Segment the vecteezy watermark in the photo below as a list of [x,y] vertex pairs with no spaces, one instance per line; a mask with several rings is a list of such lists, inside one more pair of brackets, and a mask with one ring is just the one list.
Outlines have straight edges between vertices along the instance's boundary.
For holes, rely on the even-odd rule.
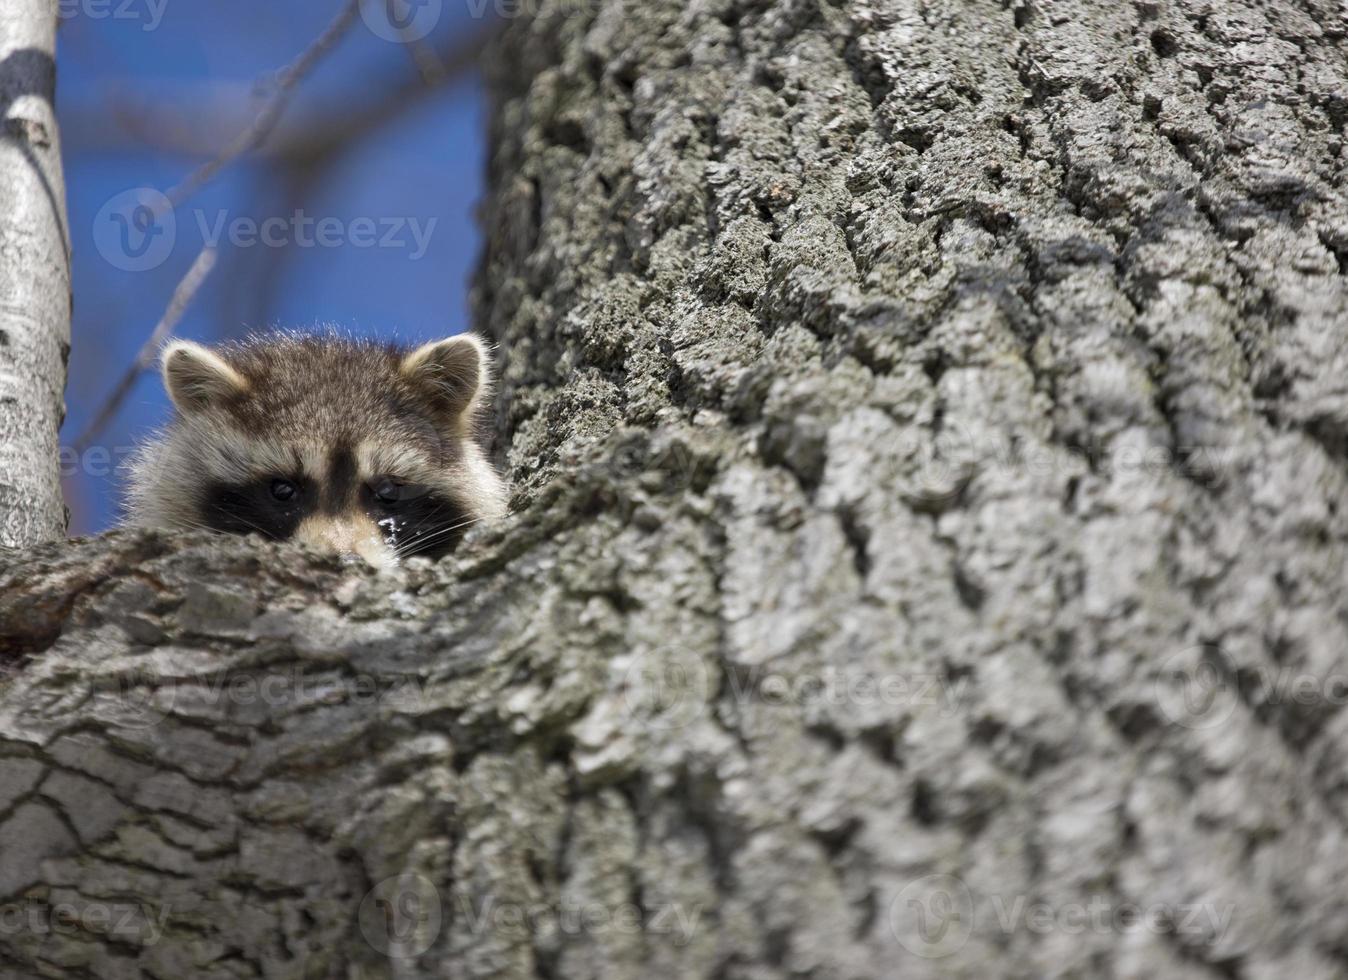
[[1000,895],[992,895],[990,900],[998,931],[1004,934],[1022,931],[1038,935],[1057,933],[1071,936],[1088,934],[1103,935],[1122,935],[1139,932],[1182,937],[1187,945],[1213,945],[1225,933],[1234,912],[1234,905],[1209,903],[1137,903],[1096,896],[1085,902],[1056,904],[1030,901],[1023,895],[1009,899]]
[[177,685],[147,669],[133,667],[110,674],[90,677],[92,709],[93,716],[108,728],[126,731],[142,731],[154,728],[161,724],[173,710],[177,693]]
[[245,217],[231,217],[227,211],[219,210],[209,217],[202,211],[193,212],[204,243],[217,248],[223,239],[236,248],[266,247],[330,248],[351,247],[408,250],[412,261],[424,258],[439,218],[432,217],[423,222],[417,217],[358,217],[348,221],[331,216],[318,218],[306,214],[302,208],[289,215],[269,217],[261,220]]
[[1222,652],[1217,646],[1197,645],[1175,652],[1164,661],[1154,681],[1154,697],[1164,716],[1173,723],[1187,728],[1200,730],[1215,727],[1229,719],[1240,699]]
[[[300,208],[289,214],[258,218],[234,215],[223,209],[211,213],[198,209],[191,213],[204,244],[215,248],[226,242],[233,247],[394,249],[406,251],[414,262],[425,257],[439,219],[408,216],[361,216],[350,219],[310,215]],[[152,188],[136,188],[118,194],[104,204],[94,220],[93,237],[98,253],[114,267],[129,272],[145,272],[161,266],[172,254],[178,235],[178,220],[168,197]]]
[[926,959],[939,959],[956,954],[975,934],[1007,936],[1017,933],[1078,935],[1125,935],[1140,932],[1180,937],[1187,946],[1214,945],[1224,936],[1236,908],[1231,903],[1140,903],[1099,895],[1082,902],[1053,903],[1033,900],[1024,895],[984,895],[977,899],[964,881],[954,875],[936,874],[917,879],[902,889],[891,903],[889,914],[890,931],[906,951]]
[[1187,482],[1217,486],[1241,469],[1243,456],[1232,447],[1144,444],[1122,440],[1107,446],[1063,445],[1029,441],[1008,441],[998,438],[995,430],[985,430],[943,419],[937,437],[919,426],[900,432],[891,454],[894,458],[908,461],[909,482],[919,495],[957,494],[972,475],[982,471],[996,471],[1039,476],[1078,476],[1090,473],[1096,480],[1142,477],[1156,480],[1182,475]]
[[408,873],[389,878],[380,882],[364,896],[357,913],[359,927],[363,936],[372,949],[392,959],[410,959],[425,953],[438,938],[443,922],[443,910],[438,890],[430,880],[422,876]]
[[604,457],[590,465],[595,474],[616,482],[635,481],[648,490],[671,492],[687,489],[709,481],[714,473],[714,463],[697,457],[689,448],[677,442],[655,447],[643,434],[625,440],[614,448]]
[[[475,19],[482,19],[490,9],[495,16],[502,19],[512,19],[537,16],[543,8],[544,0],[465,0],[469,14]],[[548,0],[548,8],[550,12],[560,11],[566,14],[578,14],[588,12],[594,12],[597,8],[599,0]]]
[[141,187],[123,192],[110,199],[100,210],[95,218],[93,232],[95,245],[100,255],[113,266],[124,271],[141,272],[156,268],[169,258],[177,235],[176,218],[167,196],[151,188]]
[[[454,927],[474,935],[562,935],[566,936],[633,935],[660,935],[669,937],[674,946],[686,946],[701,925],[702,905],[686,906],[677,903],[648,906],[631,903],[575,902],[516,902],[502,900],[491,894],[475,899],[456,895],[452,905]],[[425,953],[435,944],[444,927],[446,902],[433,882],[420,874],[406,873],[382,880],[364,896],[358,910],[358,925],[369,947],[391,959],[412,959]]]
[[170,910],[169,905],[155,907],[145,903],[80,899],[76,901],[50,903],[36,900],[21,900],[0,904],[0,936],[66,936],[86,939],[94,934],[116,940],[119,945],[152,946],[161,939]]
[[911,882],[899,892],[890,906],[889,923],[891,931],[905,949],[923,958],[936,959],[952,955],[965,945],[972,934],[974,922],[973,896],[965,883],[954,875],[928,875]]
[[72,446],[61,446],[58,455],[60,477],[66,479],[80,475],[97,479],[104,479],[113,476],[124,480],[129,472],[129,466],[137,451],[137,447],[130,445],[109,446],[91,445],[82,449]]
[[684,947],[692,940],[700,923],[702,905],[684,906],[676,903],[648,907],[634,903],[572,902],[539,902],[523,903],[500,901],[493,896],[474,902],[462,897],[455,901],[455,920],[473,934],[524,934],[532,936],[547,934],[571,936],[624,935],[667,935],[674,946]]
[[426,682],[418,677],[362,673],[306,672],[300,667],[219,674],[188,679],[165,677],[149,667],[121,666],[103,673],[90,672],[81,684],[71,685],[64,693],[34,710],[46,718],[63,717],[77,706],[92,702],[92,715],[108,727],[126,731],[154,729],[174,713],[198,716],[229,716],[248,709],[281,707],[304,708],[332,705],[368,706],[393,704],[398,710],[420,711],[426,702]]
[[618,683],[621,705],[630,719],[649,729],[668,731],[683,728],[699,719],[715,694],[710,669],[696,653],[680,647],[653,649],[624,658],[615,659],[614,666],[622,675]]
[[739,703],[757,702],[768,705],[791,705],[805,708],[819,706],[863,708],[880,706],[918,708],[935,708],[945,715],[954,714],[963,700],[969,683],[968,677],[953,678],[938,672],[878,672],[856,668],[827,667],[820,671],[782,672],[757,669],[729,674],[725,692]]
[[1242,699],[1242,688],[1250,703],[1264,705],[1290,705],[1298,708],[1341,707],[1348,703],[1348,673],[1314,674],[1281,667],[1275,670],[1258,666],[1242,667],[1239,686],[1229,659],[1221,648],[1212,644],[1200,644],[1175,652],[1163,662],[1154,681],[1154,697],[1163,715],[1174,724],[1198,730],[1216,727],[1229,719]]
[[148,32],[156,30],[162,22],[169,0],[58,0],[58,17],[67,20],[81,17],[94,20],[140,21],[142,31]]
[[337,674],[328,672],[310,673],[297,666],[286,670],[249,671],[179,682],[178,698],[184,701],[190,700],[194,709],[205,707],[290,707],[328,705],[372,706],[383,703],[394,703],[409,709],[417,708],[424,703],[426,688],[425,679],[411,676],[377,675],[362,672]]
[[361,0],[361,16],[369,30],[382,39],[397,43],[406,43],[421,40],[431,33],[439,22],[442,12],[443,0]]
[[619,689],[624,710],[631,720],[651,729],[668,730],[686,726],[700,717],[714,697],[728,698],[738,705],[790,706],[802,709],[824,708],[862,709],[876,707],[931,708],[947,716],[958,711],[969,683],[968,677],[952,678],[940,672],[880,672],[858,668],[826,667],[819,670],[773,670],[760,667],[726,672],[725,682],[715,689],[709,669],[700,657],[682,648],[660,648],[614,662],[622,672]]

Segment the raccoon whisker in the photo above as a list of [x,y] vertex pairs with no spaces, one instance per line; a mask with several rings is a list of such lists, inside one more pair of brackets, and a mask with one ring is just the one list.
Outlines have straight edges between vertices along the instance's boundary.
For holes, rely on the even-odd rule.
[[442,501],[432,512],[418,521],[416,525],[409,529],[398,529],[384,533],[385,542],[392,552],[396,561],[403,557],[406,545],[399,542],[399,536],[413,536],[442,510],[445,505]]
[[219,530],[204,523],[181,518],[180,517],[174,527],[190,531],[201,531],[216,534],[222,534]]
[[193,519],[180,515],[176,515],[172,528],[188,531],[197,531],[208,532],[214,534],[220,534],[225,533],[216,528],[211,526],[203,521]]
[[409,539],[404,544],[411,545],[418,545],[428,542],[433,542],[453,532],[484,519],[481,515],[469,516],[465,519],[453,524],[437,527],[433,527],[431,531],[423,536],[418,537],[418,530],[430,523],[435,516],[444,508],[445,504],[441,504],[429,515],[420,521],[409,531],[404,531],[403,536]]
[[[412,539],[409,543],[415,543],[415,539],[419,531],[434,519],[446,506],[446,502],[441,501],[432,512],[421,519],[412,528],[403,530],[401,534]],[[396,551],[398,546],[395,540],[394,545]]]
[[480,522],[482,518],[474,517],[436,530],[422,537],[395,547],[395,553],[399,558],[410,557],[431,548],[455,532]]
[[423,518],[407,533],[414,534],[422,527],[423,527],[445,508],[446,503],[442,500],[431,513]]
[[448,531],[445,535],[427,538],[405,547],[400,548],[395,551],[395,557],[402,559],[412,557],[433,550],[444,540],[448,537]]
[[433,530],[418,540],[434,540],[451,532],[478,522],[482,518],[474,516],[475,517],[468,517],[456,523],[440,527]]
[[221,506],[216,506],[211,509],[217,512],[241,523],[256,531],[269,540],[274,540],[275,536],[264,528],[251,521],[235,512],[227,510]]
[[478,520],[472,519],[460,524],[452,524],[448,527],[443,527],[411,542],[407,542],[407,546],[402,549],[402,554],[414,554],[440,542],[471,524],[476,524]]

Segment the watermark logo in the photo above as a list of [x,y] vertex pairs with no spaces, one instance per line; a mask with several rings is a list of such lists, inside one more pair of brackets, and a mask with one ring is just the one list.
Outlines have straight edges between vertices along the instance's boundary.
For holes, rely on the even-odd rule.
[[755,667],[727,670],[723,682],[697,655],[682,649],[660,648],[614,661],[615,670],[622,672],[618,687],[623,711],[629,720],[647,729],[667,731],[682,728],[698,720],[717,696],[741,706],[790,707],[806,710],[862,711],[877,708],[929,709],[946,717],[959,712],[967,699],[968,678],[951,678],[936,672],[879,672],[858,668],[828,668],[818,671],[786,671]]
[[[216,250],[224,243],[236,248],[346,248],[406,251],[413,262],[426,256],[439,220],[434,216],[424,219],[413,216],[359,216],[351,219],[310,215],[300,208],[289,214],[256,218],[220,210],[211,213],[198,209],[191,213],[203,243]],[[111,198],[96,215],[93,232],[97,250],[113,267],[130,272],[150,271],[162,265],[171,256],[178,234],[178,220],[167,196],[150,188],[134,188]]]
[[1235,906],[1206,903],[1154,903],[1145,905],[1098,895],[1085,902],[1051,903],[1029,901],[1026,896],[1015,896],[1010,902],[1002,895],[993,895],[990,900],[998,931],[1006,936],[1017,932],[1041,935],[1056,933],[1070,936],[1089,935],[1125,935],[1144,932],[1156,935],[1171,934],[1183,938],[1185,946],[1210,946],[1216,944],[1227,931]]
[[505,902],[490,894],[475,901],[461,895],[451,901],[451,913],[446,916],[445,902],[435,884],[422,875],[408,873],[384,879],[364,896],[357,913],[360,931],[371,948],[390,959],[407,960],[423,955],[437,942],[447,921],[473,936],[604,935],[664,935],[676,946],[687,946],[701,925],[702,906],[658,905],[647,907],[633,903],[571,902]]
[[106,677],[93,678],[94,717],[109,727],[129,731],[146,731],[160,725],[174,709],[177,693],[176,684],[147,668],[137,666]]
[[807,709],[823,707],[847,709],[888,708],[932,709],[944,716],[956,714],[967,701],[968,677],[952,678],[937,672],[878,672],[855,667],[843,668],[827,667],[820,671],[782,672],[754,668],[730,673],[724,692],[740,705],[754,702],[770,706],[794,706]]
[[635,655],[624,666],[619,690],[624,711],[631,720],[651,730],[670,731],[685,727],[700,719],[714,692],[709,669],[694,652],[680,648],[659,648]]
[[1197,645],[1174,653],[1164,661],[1154,683],[1155,699],[1163,715],[1173,723],[1187,728],[1199,730],[1212,728],[1226,722],[1230,717],[1239,699],[1233,682],[1223,668],[1224,655],[1219,648],[1209,645]]
[[320,218],[309,215],[301,208],[288,215],[278,215],[259,220],[241,216],[231,217],[227,211],[220,210],[209,216],[201,209],[194,212],[198,229],[205,244],[216,249],[223,239],[236,248],[268,247],[390,249],[408,251],[412,261],[420,260],[427,252],[439,218],[432,217],[424,221],[415,217],[358,217],[348,221],[330,216]]
[[954,875],[936,874],[916,879],[899,892],[890,906],[889,923],[892,934],[906,951],[925,959],[940,959],[957,954],[977,931],[1000,947],[1004,937],[1016,934],[1121,935],[1144,933],[1182,937],[1185,946],[1214,945],[1225,935],[1236,909],[1232,904],[1194,903],[1139,903],[1105,895],[1088,896],[1082,901],[1055,903],[1033,900],[1025,895],[980,894],[977,904],[984,914],[976,919],[974,895],[963,881]]
[[1155,700],[1166,718],[1176,725],[1197,730],[1210,729],[1229,721],[1239,703],[1247,701],[1254,706],[1280,707],[1294,714],[1340,709],[1348,704],[1348,672],[1315,673],[1284,666],[1272,669],[1266,665],[1242,665],[1238,681],[1230,657],[1216,645],[1202,644],[1176,652],[1165,660],[1154,681]]
[[894,449],[894,458],[905,461],[908,472],[902,492],[910,503],[919,507],[936,507],[957,499],[978,468],[977,461],[990,453],[980,453],[977,444],[967,428],[947,420],[935,440],[921,428],[904,429]]
[[596,470],[616,482],[637,481],[649,490],[678,491],[697,485],[700,479],[710,479],[712,465],[699,461],[688,448],[678,443],[656,448],[643,439],[628,439],[613,449],[609,455],[596,464]]
[[171,909],[168,905],[157,907],[139,902],[83,900],[50,904],[44,901],[26,899],[0,904],[0,938],[61,936],[84,942],[92,935],[102,936],[124,945],[147,947],[156,945],[162,938]]
[[81,17],[91,20],[114,20],[140,22],[142,32],[152,32],[161,25],[169,0],[58,0],[58,16],[65,21]]
[[443,0],[361,0],[361,15],[366,25],[372,33],[384,40],[396,43],[406,43],[421,40],[431,33],[439,22],[442,12]]
[[414,874],[403,874],[383,880],[365,895],[358,910],[358,922],[362,935],[371,948],[392,959],[408,959],[417,957],[429,950],[439,936],[443,921],[443,910],[439,893],[434,884],[425,877]]
[[137,447],[133,445],[91,445],[83,448],[68,445],[61,447],[58,453],[59,471],[62,479],[69,479],[80,475],[96,479],[106,479],[112,476],[125,481],[129,473],[131,462],[136,457]]
[[[481,20],[490,8],[496,17],[502,19],[535,18],[539,16],[544,5],[545,0],[465,0],[470,17]],[[559,11],[573,15],[592,13],[597,9],[597,0],[546,0],[549,9],[554,12]]]
[[159,726],[172,714],[255,715],[259,709],[312,707],[328,705],[370,706],[387,705],[398,711],[421,712],[426,704],[425,681],[420,677],[398,675],[307,673],[299,666],[284,670],[227,672],[191,679],[164,677],[148,666],[132,665],[90,677],[86,682],[71,687],[36,709],[44,719],[60,719],[92,700],[94,717],[108,727],[126,731],[145,731]]
[[94,224],[94,241],[99,254],[114,267],[129,272],[143,272],[159,267],[171,254],[177,235],[176,219],[170,202],[164,194],[151,188],[142,187],[128,190],[110,199],[97,214]]
[[526,936],[552,935],[575,936],[622,935],[626,936],[657,935],[668,937],[673,946],[682,947],[691,942],[700,924],[702,906],[658,905],[647,907],[631,903],[608,904],[600,902],[535,902],[531,903],[503,902],[490,895],[475,903],[464,897],[456,899],[454,920],[457,926],[474,935],[488,934]]
[[953,955],[967,943],[973,931],[974,911],[972,895],[963,881],[952,875],[937,874],[925,876],[910,883],[896,897],[890,907],[889,922],[892,933],[906,950],[925,959],[938,959]]

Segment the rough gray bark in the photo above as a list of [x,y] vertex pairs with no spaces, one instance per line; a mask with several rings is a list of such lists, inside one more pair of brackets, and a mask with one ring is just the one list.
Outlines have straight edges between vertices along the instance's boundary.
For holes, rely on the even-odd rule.
[[63,537],[66,525],[58,467],[58,431],[64,416],[63,396],[70,335],[70,271],[64,184],[54,107],[57,0],[6,0],[0,10],[0,352],[0,547],[22,548]]
[[0,962],[21,976],[171,977],[1338,977],[1348,970],[1348,689],[1345,664],[1345,156],[1347,53],[1341,13],[1330,3],[883,2],[599,0],[516,21],[494,55],[494,152],[480,312],[506,359],[501,402],[520,514],[441,565],[368,578],[279,547],[118,535],[40,552],[10,573],[0,614],[0,646],[25,662],[0,696],[0,901],[42,919],[65,905],[66,925],[0,932]]

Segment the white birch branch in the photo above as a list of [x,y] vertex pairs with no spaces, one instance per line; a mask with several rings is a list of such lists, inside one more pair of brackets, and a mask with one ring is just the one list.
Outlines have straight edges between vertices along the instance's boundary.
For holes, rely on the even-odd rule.
[[54,107],[57,0],[5,0],[0,7],[0,547],[25,547],[62,537],[66,526],[59,478],[58,433],[64,414],[63,395],[70,336],[70,263],[64,186]]

